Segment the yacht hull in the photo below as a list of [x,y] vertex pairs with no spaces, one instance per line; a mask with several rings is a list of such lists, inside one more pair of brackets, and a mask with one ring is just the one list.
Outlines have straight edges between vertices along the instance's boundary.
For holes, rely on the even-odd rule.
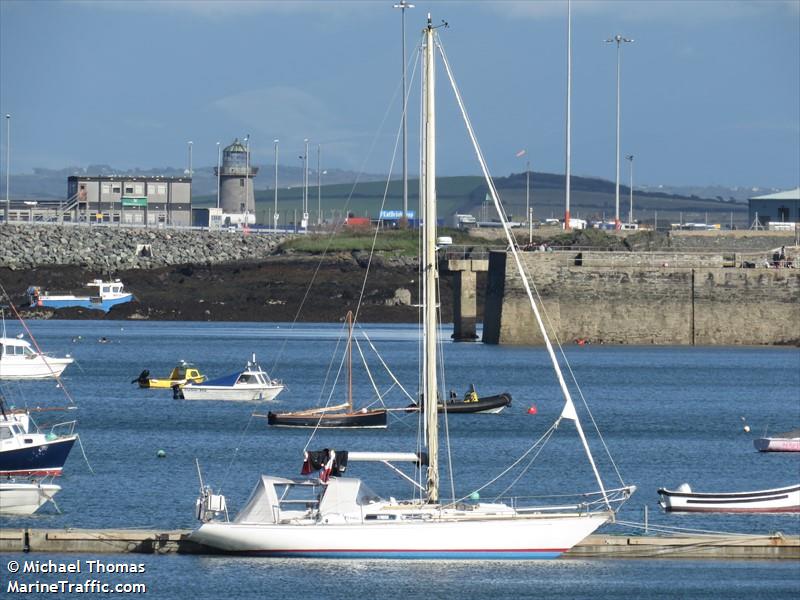
[[545,559],[558,557],[596,530],[608,517],[604,513],[578,516],[535,516],[437,521],[377,522],[350,524],[297,524],[253,525],[233,523],[206,523],[189,536],[193,541],[227,553],[307,558],[457,559],[472,560]]

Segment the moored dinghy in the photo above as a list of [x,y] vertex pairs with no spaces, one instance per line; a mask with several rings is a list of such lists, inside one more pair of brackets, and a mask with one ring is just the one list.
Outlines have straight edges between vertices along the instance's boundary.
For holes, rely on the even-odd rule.
[[[550,433],[565,421],[573,423],[600,491],[580,495],[582,500],[570,505],[559,494],[556,506],[523,506],[518,502],[465,502],[472,495],[448,503],[440,500],[438,415],[435,403],[425,403],[424,412],[425,452],[346,452],[328,450],[303,469],[304,474],[319,468],[318,478],[294,479],[262,475],[247,504],[232,521],[228,520],[225,501],[202,484],[197,513],[203,524],[189,536],[191,540],[226,552],[286,557],[452,559],[521,559],[557,557],[615,516],[615,507],[632,493],[632,485],[609,491],[601,480],[556,356],[528,284],[524,285],[564,396],[564,406]],[[437,337],[438,278],[436,244],[434,53],[439,44],[429,15],[424,35],[424,158],[422,200],[424,251],[419,265],[423,276],[422,395],[428,398],[438,398]],[[361,461],[379,462],[390,466],[416,488],[409,500],[386,499],[374,493],[360,479],[342,476],[350,463]],[[520,260],[491,178],[486,179],[517,265]],[[418,480],[394,467],[395,462],[411,462],[420,468]],[[462,113],[473,138],[472,131],[462,107]],[[544,442],[545,435],[528,452]]]
[[353,316],[352,312],[348,312],[346,319],[348,331],[345,351],[347,362],[347,393],[346,402],[338,405],[317,407],[299,411],[285,412],[268,412],[267,421],[269,426],[284,427],[331,429],[362,428],[387,428],[387,411],[383,408],[371,409],[367,408],[355,409],[353,403],[352,378]]
[[756,449],[761,452],[800,452],[800,428],[791,431],[755,439],[753,442]]
[[779,488],[746,492],[706,493],[693,492],[689,484],[684,483],[675,490],[668,490],[661,488],[657,490],[661,498],[659,503],[667,512],[710,512],[733,513],[788,513],[800,512],[800,484]]

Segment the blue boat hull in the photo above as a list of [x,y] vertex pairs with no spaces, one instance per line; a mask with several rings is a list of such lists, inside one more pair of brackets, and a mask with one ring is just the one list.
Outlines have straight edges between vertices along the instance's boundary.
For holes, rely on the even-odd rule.
[[129,302],[133,299],[132,294],[128,294],[122,297],[114,299],[100,300],[99,298],[85,297],[78,297],[67,299],[52,300],[45,297],[40,299],[38,306],[47,307],[57,309],[71,307],[79,307],[108,312],[113,306]]
[[43,444],[34,445],[7,451],[0,452],[0,476],[23,475],[56,475],[60,473],[75,441],[75,436],[66,437]]

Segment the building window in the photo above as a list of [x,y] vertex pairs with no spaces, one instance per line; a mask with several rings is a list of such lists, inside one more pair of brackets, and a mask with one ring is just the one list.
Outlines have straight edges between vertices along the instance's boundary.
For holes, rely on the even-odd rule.
[[126,186],[125,189],[125,193],[128,194],[132,194],[134,193],[134,189],[133,186]]
[[112,192],[117,194],[120,193],[121,188],[117,185],[114,185],[112,189]]
[[244,187],[245,183],[245,182],[244,178],[240,178],[240,187]]

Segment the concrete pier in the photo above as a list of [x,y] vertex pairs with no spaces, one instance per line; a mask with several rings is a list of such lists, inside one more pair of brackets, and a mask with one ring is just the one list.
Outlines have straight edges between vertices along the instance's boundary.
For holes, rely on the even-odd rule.
[[[563,556],[569,559],[613,558],[764,559],[785,559],[800,560],[800,536],[787,536],[777,533],[763,536],[749,535],[636,536],[612,535],[591,535]],[[116,553],[157,554],[217,554],[216,550],[188,541],[190,530],[157,531],[153,530],[121,529],[16,529],[2,528],[0,532],[0,552],[19,553],[82,553],[93,554]]]
[[476,332],[477,312],[477,272],[488,272],[488,257],[485,252],[478,255],[465,254],[453,256],[449,251],[445,256],[443,268],[443,274],[452,276],[453,302],[453,331],[452,338],[456,341],[474,341],[478,339]]

